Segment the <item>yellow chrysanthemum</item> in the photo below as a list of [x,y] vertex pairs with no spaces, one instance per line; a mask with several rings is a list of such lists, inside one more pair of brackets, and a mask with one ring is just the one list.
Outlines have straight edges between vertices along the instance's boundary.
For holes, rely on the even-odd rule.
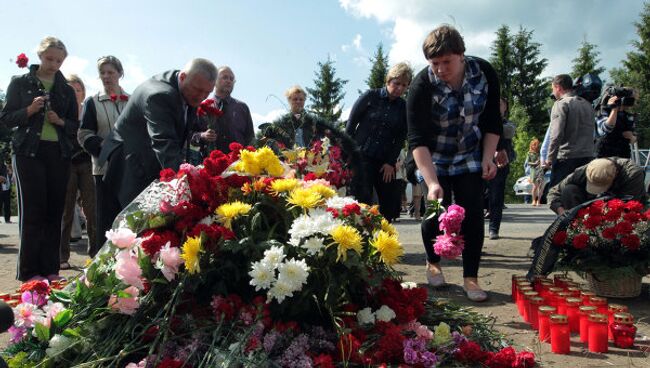
[[256,152],[252,152],[247,150],[242,150],[240,153],[240,162],[234,166],[236,170],[237,170],[253,176],[261,175],[262,168],[259,163],[257,158]]
[[380,258],[385,264],[390,265],[395,264],[404,253],[402,246],[398,240],[397,235],[392,234],[385,231],[381,230],[376,233],[376,235],[370,243],[380,254]]
[[278,194],[291,191],[296,188],[299,184],[299,182],[297,179],[289,178],[287,179],[278,179],[273,181],[271,185],[271,188],[274,193]]
[[195,273],[200,272],[199,257],[201,250],[201,246],[200,237],[189,237],[182,246],[182,250],[181,257],[184,261],[186,270],[191,274]]
[[322,200],[320,194],[310,188],[297,188],[292,190],[287,201],[289,203],[304,209],[310,209],[315,207],[319,205]]
[[268,174],[269,175],[275,177],[279,177],[283,175],[285,171],[285,168],[284,168],[279,160],[270,163],[264,168]]
[[398,233],[395,227],[384,218],[382,218],[381,223],[381,230],[388,233],[388,234],[397,236],[399,234]]
[[323,184],[316,184],[312,186],[311,185],[310,189],[315,192],[319,194],[322,198],[327,199],[331,198],[336,195],[336,191],[334,190],[330,187]]
[[251,209],[251,205],[238,201],[227,203],[222,205],[217,208],[215,212],[219,217],[224,226],[231,229],[231,224],[233,219],[239,216],[247,214]]
[[329,232],[333,240],[337,245],[337,261],[342,258],[345,262],[347,259],[347,254],[348,250],[353,250],[360,254],[362,250],[362,237],[358,230],[351,226],[347,225],[338,225]]

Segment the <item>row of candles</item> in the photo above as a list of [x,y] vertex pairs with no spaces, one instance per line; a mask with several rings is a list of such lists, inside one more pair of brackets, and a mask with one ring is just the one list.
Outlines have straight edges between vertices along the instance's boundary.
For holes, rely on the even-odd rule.
[[512,300],[516,303],[519,313],[530,326],[539,332],[539,339],[543,342],[550,342],[552,352],[559,354],[568,354],[570,350],[570,337],[572,333],[579,334],[581,342],[586,344],[590,352],[603,353],[608,352],[608,341],[612,341],[616,347],[629,348],[633,346],[636,333],[633,317],[628,311],[628,307],[620,304],[608,304],[607,299],[602,297],[598,297],[595,293],[581,288],[579,284],[566,276],[556,275],[553,280],[543,276],[536,276],[532,283],[527,280],[525,276],[512,275]]
[[[22,292],[21,294],[18,289],[15,293],[0,293],[0,300],[4,301],[8,305],[13,308],[22,303]],[[61,289],[68,284],[67,280],[61,279],[63,280],[56,280],[50,282],[50,287],[54,289]]]

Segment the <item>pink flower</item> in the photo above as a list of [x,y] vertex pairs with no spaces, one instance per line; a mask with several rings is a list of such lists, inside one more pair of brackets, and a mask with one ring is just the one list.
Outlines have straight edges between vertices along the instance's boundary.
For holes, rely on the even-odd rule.
[[10,341],[10,343],[14,344],[19,342],[23,340],[27,335],[27,330],[25,327],[21,327],[11,326],[8,330],[11,336]]
[[415,332],[417,337],[422,339],[426,341],[432,340],[434,336],[434,333],[427,327],[429,326],[424,325],[419,322],[415,321],[411,321],[406,325],[405,330],[409,330]]
[[455,234],[460,233],[462,221],[464,220],[465,215],[465,211],[463,207],[453,204],[447,208],[446,212],[443,212],[439,217],[439,226],[440,230],[448,234],[456,233]]
[[139,290],[134,286],[130,286],[122,291],[131,296],[129,297],[120,297],[114,294],[109,298],[108,305],[110,308],[124,314],[131,315],[138,309],[139,303],[137,299],[139,294]]
[[34,327],[35,322],[40,321],[44,315],[42,310],[39,309],[36,305],[29,303],[22,303],[17,306],[13,309],[14,315],[14,325],[17,327],[31,328]]
[[142,271],[138,263],[138,258],[128,250],[123,250],[118,253],[116,257],[117,261],[115,265],[115,271],[116,277],[125,283],[136,287],[141,290],[145,288],[144,287],[141,277]]
[[170,242],[167,242],[161,250],[160,249],[159,259],[156,266],[161,270],[165,278],[169,281],[173,280],[178,272],[178,268],[183,262],[180,255],[181,255],[180,249],[177,247],[171,247]]
[[434,245],[434,252],[443,258],[454,259],[461,255],[464,248],[464,241],[461,235],[452,236],[447,234],[436,236],[436,241]]
[[58,302],[52,303],[54,302],[49,301],[46,306],[42,307],[45,313],[45,319],[43,324],[48,327],[50,326],[52,318],[53,319],[54,318],[61,312],[66,309],[62,303]]
[[21,302],[24,303],[28,303],[33,304],[40,307],[41,306],[45,305],[47,302],[47,297],[44,295],[31,291],[26,291],[22,293],[21,298]]
[[120,228],[116,230],[110,230],[106,232],[106,238],[112,243],[119,248],[123,249],[132,247],[135,243],[137,235],[127,228]]

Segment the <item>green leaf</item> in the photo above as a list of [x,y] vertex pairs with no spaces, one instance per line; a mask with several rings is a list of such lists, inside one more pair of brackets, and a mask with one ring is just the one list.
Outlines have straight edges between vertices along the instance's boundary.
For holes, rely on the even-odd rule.
[[43,342],[48,342],[50,338],[50,331],[48,327],[42,324],[37,322],[35,325],[34,331],[36,335],[37,339]]
[[66,328],[62,333],[63,336],[70,337],[80,338],[82,337],[80,333],[79,332],[78,328],[70,329],[72,328]]
[[53,321],[56,326],[61,327],[62,327],[68,323],[71,319],[73,315],[73,314],[72,310],[68,309],[64,309],[64,310],[60,312],[54,317]]

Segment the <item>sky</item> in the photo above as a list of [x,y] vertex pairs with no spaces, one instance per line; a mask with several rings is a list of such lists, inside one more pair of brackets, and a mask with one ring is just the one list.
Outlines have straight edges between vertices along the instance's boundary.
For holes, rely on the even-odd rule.
[[621,65],[626,53],[632,50],[631,41],[639,39],[634,25],[643,6],[643,0],[445,0],[215,0],[155,1],[147,0],[115,1],[32,0],[28,1],[4,1],[0,7],[0,22],[3,26],[0,53],[0,89],[6,90],[12,75],[25,73],[14,62],[17,55],[23,51],[33,63],[38,63],[37,46],[42,38],[49,35],[56,36],[66,44],[69,54],[62,67],[63,74],[76,73],[85,81],[89,93],[96,93],[101,87],[96,68],[96,60],[103,55],[114,55],[122,61],[125,71],[121,86],[131,93],[142,81],[165,70],[180,69],[193,57],[204,57],[218,65],[229,65],[236,75],[236,84],[232,96],[246,102],[250,108],[255,124],[270,121],[287,111],[284,91],[295,84],[313,88],[317,63],[332,58],[338,77],[347,81],[342,118],[346,118],[360,91],[365,91],[372,58],[378,44],[382,43],[391,64],[408,60],[416,71],[426,66],[420,47],[427,33],[440,24],[447,23],[456,27],[465,39],[467,54],[488,58],[496,30],[505,23],[514,33],[521,27],[534,31],[533,40],[541,44],[541,56],[549,60],[543,77],[569,72],[581,42],[585,39],[598,46],[602,66],[608,70]]

